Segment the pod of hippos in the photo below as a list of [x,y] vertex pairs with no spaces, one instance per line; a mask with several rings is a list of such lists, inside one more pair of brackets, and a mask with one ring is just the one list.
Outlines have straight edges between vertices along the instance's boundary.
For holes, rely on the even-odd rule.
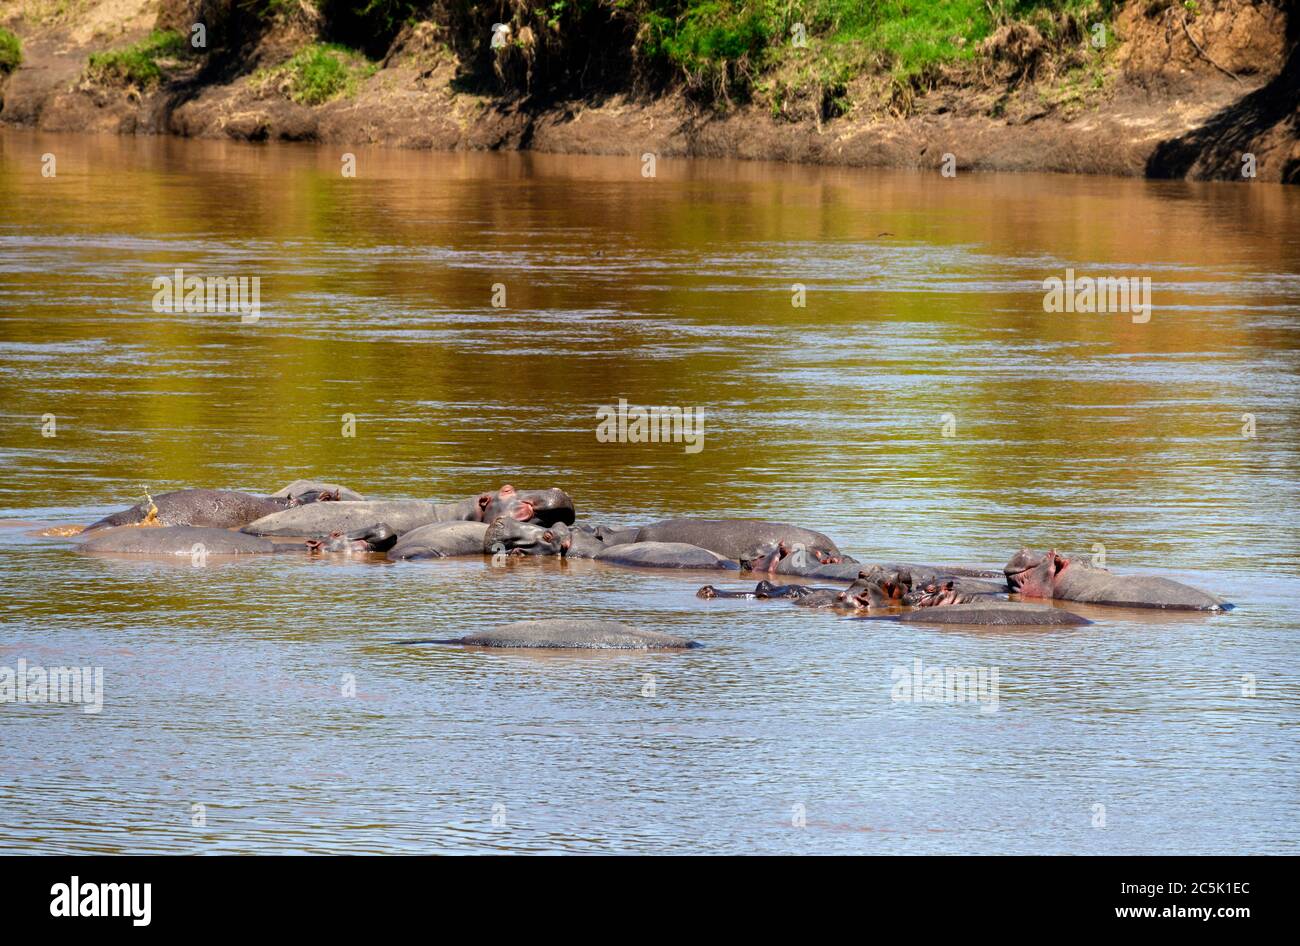
[[[301,479],[268,496],[226,490],[188,489],[160,494],[92,523],[80,534],[80,551],[113,555],[242,556],[258,554],[369,555],[400,561],[476,556],[587,558],[613,566],[759,575],[758,584],[727,588],[705,585],[696,594],[701,598],[785,599],[794,605],[875,620],[895,620],[910,624],[973,626],[1074,626],[1092,623],[1059,603],[1208,612],[1229,611],[1233,606],[1216,595],[1159,576],[1117,575],[1080,557],[1021,549],[1000,573],[962,565],[860,564],[821,532],[783,523],[741,519],[670,519],[634,528],[577,522],[573,499],[562,489],[518,490],[509,485],[456,501],[372,500],[339,485]],[[520,622],[461,638],[400,642],[453,644],[488,648],[680,650],[698,646],[698,642],[602,620],[550,619]],[[840,583],[832,587],[780,582],[787,576]]]

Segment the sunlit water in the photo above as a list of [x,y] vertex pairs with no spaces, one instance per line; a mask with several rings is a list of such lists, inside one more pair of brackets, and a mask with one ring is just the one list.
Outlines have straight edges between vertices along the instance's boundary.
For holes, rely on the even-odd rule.
[[[5,134],[0,140],[0,518],[0,664],[102,666],[106,701],[98,716],[68,705],[0,704],[0,850],[76,852],[1296,852],[1298,688],[1300,192],[1264,185],[1206,185],[1025,175],[958,177],[661,160],[654,180],[632,159],[357,151],[358,177],[344,179],[338,149]],[[693,592],[712,577],[641,573],[593,565],[333,562],[286,556],[209,566],[89,558],[33,531],[50,523],[86,523],[151,491],[199,485],[271,492],[298,476],[322,476],[376,497],[456,498],[505,483],[566,487],[584,519],[633,524],[673,515],[766,516],[823,529],[858,557],[1000,565],[1021,545],[1105,550],[1111,568],[1164,573],[1229,596],[1239,609],[1214,617],[1089,610],[1089,628],[1008,633],[927,629],[813,613],[781,602],[699,601]],[[523,617],[569,614],[612,618],[701,640],[705,648],[678,654],[535,655],[392,645],[400,637],[453,636]],[[1151,276],[1153,317],[1044,313],[1042,280],[1071,266],[1081,274]],[[193,274],[261,277],[262,317],[154,312],[152,279],[180,267]],[[619,401],[703,409],[705,448],[598,443],[595,410]],[[891,700],[894,667],[996,667],[998,708]]]

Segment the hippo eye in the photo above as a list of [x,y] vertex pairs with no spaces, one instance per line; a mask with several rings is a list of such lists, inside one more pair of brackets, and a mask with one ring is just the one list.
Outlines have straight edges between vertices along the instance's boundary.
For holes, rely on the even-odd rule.
[[543,539],[547,541],[552,541],[554,537],[552,533],[548,531],[543,535]]

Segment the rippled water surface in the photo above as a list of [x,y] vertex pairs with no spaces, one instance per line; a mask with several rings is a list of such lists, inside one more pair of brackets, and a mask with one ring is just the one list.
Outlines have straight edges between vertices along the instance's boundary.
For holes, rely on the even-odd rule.
[[[0,847],[9,851],[238,852],[1297,852],[1300,501],[1300,192],[1264,185],[1203,185],[1045,176],[924,175],[660,159],[654,180],[632,159],[357,151],[357,178],[344,179],[337,149],[5,134],[0,156],[0,664],[102,666],[105,708],[97,716],[68,705],[0,703]],[[86,523],[151,491],[200,485],[270,492],[303,475],[339,481],[370,496],[455,499],[501,484],[566,487],[584,519],[629,525],[675,515],[770,517],[822,529],[859,558],[1000,565],[1021,545],[1105,550],[1110,567],[1176,576],[1236,600],[1237,611],[1213,617],[1090,609],[1091,627],[1046,631],[949,631],[833,617],[777,602],[701,601],[693,593],[708,577],[618,570],[590,563],[332,562],[289,556],[209,566],[82,557],[71,540],[33,535],[47,524]],[[392,645],[400,637],[454,636],[524,616],[601,616],[693,637],[707,646],[679,654],[534,655]],[[1150,276],[1155,308],[1144,325],[1123,314],[1045,314],[1041,281],[1070,267],[1082,274]],[[261,277],[261,318],[154,312],[152,280],[179,267],[192,274]],[[595,410],[618,402],[702,408],[705,445],[598,443]],[[997,669],[998,708],[891,700],[894,668],[924,666]]]

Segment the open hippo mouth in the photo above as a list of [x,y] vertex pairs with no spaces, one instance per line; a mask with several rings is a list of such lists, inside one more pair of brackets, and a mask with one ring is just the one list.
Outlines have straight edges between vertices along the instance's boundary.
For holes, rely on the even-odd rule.
[[1032,597],[1052,597],[1052,589],[1056,578],[1069,564],[1069,560],[1061,556],[1054,550],[1050,550],[1040,556],[1028,549],[1021,549],[1003,569],[1009,591]]

